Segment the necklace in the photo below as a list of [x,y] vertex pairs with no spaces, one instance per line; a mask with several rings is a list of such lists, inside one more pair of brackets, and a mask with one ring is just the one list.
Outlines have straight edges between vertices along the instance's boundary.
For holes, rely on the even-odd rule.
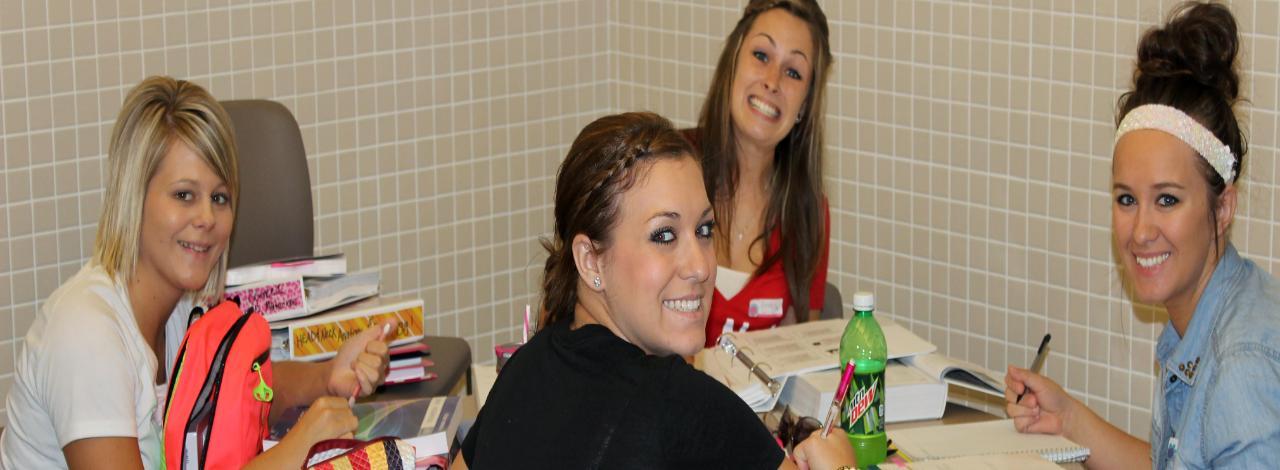
[[735,220],[734,227],[734,234],[737,241],[742,241],[745,237],[746,232],[748,227],[753,227],[755,226],[754,222],[750,222],[743,220],[740,224]]

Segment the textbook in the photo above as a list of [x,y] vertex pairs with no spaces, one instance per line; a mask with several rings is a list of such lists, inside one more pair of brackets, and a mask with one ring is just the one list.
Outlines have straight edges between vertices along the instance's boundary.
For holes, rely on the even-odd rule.
[[970,362],[934,353],[903,358],[903,361],[931,376],[948,383],[998,397],[1003,401],[1004,383],[1004,374],[996,372]]
[[224,299],[238,299],[242,310],[255,312],[261,315],[269,322],[309,315],[308,310],[303,280],[301,276],[293,276],[285,278],[266,280],[228,288],[224,292]]
[[[948,395],[947,384],[897,360],[889,360],[885,373],[885,423],[937,419],[942,418]],[[799,416],[824,417],[840,381],[840,371],[835,369],[798,375],[783,391],[780,401],[788,404]]]
[[227,269],[226,286],[235,286],[260,282],[271,279],[286,278],[300,276],[310,277],[315,276],[331,276],[345,274],[347,270],[347,263],[344,255],[340,253],[331,255],[285,259]]
[[380,273],[375,270],[352,273],[351,274],[322,277],[307,277],[303,279],[307,308],[309,314],[319,313],[334,308],[371,297],[379,293]]
[[398,327],[383,339],[391,346],[398,346],[421,340],[425,335],[425,317],[423,301],[419,299],[391,298],[376,297],[320,314],[309,317],[271,323],[272,335],[272,360],[289,360],[312,361],[322,360],[334,356],[346,339],[361,332],[387,318],[394,317],[399,321]]
[[888,436],[899,450],[912,461],[922,461],[977,456],[1012,454],[1035,454],[1056,463],[1083,462],[1090,454],[1090,449],[1081,446],[1061,436],[1055,435],[1019,433],[1014,427],[1011,419],[958,424],[920,427],[901,430],[888,430]]
[[379,274],[376,270],[348,275],[339,275],[328,277],[304,277],[300,275],[266,280],[227,288],[224,292],[224,299],[238,298],[242,309],[247,310],[251,308],[270,322],[274,322],[307,316],[376,295],[379,289]]
[[389,362],[388,373],[384,381],[385,384],[390,385],[417,382],[436,378],[435,374],[426,372],[425,367],[434,365],[434,362],[426,358],[419,354],[410,356],[397,358],[393,356]]
[[[415,447],[417,460],[434,455],[447,454],[462,419],[461,396],[438,396],[417,399],[359,402],[352,406],[352,413],[357,417],[358,425],[353,437],[358,440],[367,440],[385,436],[393,436],[406,440]],[[295,407],[283,411],[280,417],[270,426],[268,438],[264,443],[264,450],[274,445],[294,426],[306,407]]]

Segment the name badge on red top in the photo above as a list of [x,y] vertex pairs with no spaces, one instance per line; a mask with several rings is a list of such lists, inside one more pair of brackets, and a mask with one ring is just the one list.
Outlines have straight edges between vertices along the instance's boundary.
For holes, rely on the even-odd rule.
[[748,312],[749,317],[756,318],[774,318],[783,316],[783,299],[779,298],[761,298],[750,301]]

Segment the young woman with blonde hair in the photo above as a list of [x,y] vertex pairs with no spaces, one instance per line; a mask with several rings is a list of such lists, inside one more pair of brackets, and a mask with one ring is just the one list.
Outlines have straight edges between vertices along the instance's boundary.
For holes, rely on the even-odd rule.
[[[7,424],[0,441],[0,468],[97,468],[108,462],[112,468],[163,468],[162,413],[168,379],[192,307],[220,301],[227,265],[227,248],[234,223],[239,181],[231,123],[219,103],[197,84],[167,77],[151,77],[141,82],[127,95],[113,131],[107,154],[107,186],[92,259],[44,301],[16,359],[15,381],[7,399]],[[344,399],[322,395],[349,396],[357,385],[366,395],[385,377],[387,345],[375,340],[372,330],[347,342],[336,359],[319,364],[279,363],[275,366],[276,393],[271,415],[297,405],[312,405],[281,443],[252,462],[251,468],[299,467],[312,443],[350,433],[357,423]]]

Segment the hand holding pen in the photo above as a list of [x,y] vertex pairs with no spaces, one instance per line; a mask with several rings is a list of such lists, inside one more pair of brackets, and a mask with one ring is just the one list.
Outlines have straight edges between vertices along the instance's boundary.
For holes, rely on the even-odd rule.
[[[358,369],[359,360],[358,357],[352,361],[352,370],[355,381],[355,385],[348,400],[348,405],[353,406],[357,397],[361,394],[360,375]],[[375,340],[380,342],[385,340],[386,336],[389,334],[393,324],[390,322],[384,323]]]
[[[1083,404],[1074,399],[1058,384],[1052,380],[1039,374],[1048,351],[1047,346],[1050,336],[1045,334],[1036,358],[1029,369],[1024,369],[1010,365],[1007,370],[1005,381],[1006,414],[1014,420],[1014,426],[1018,431],[1028,433],[1061,434],[1065,433],[1068,417],[1076,413],[1078,409],[1086,409]],[[1015,393],[1016,389],[1022,392]]]
[[822,436],[823,438],[827,437],[834,423],[834,418],[839,415],[844,400],[847,394],[850,382],[856,368],[854,360],[850,359],[846,365],[834,397],[824,421]]
[[[1051,338],[1050,334],[1046,332],[1040,344],[1035,358],[1029,370],[1031,372],[1035,374],[1039,374],[1047,354],[1047,346]],[[1026,392],[1026,388],[1024,388],[1023,392],[1018,394],[1014,403],[1020,403]]]

